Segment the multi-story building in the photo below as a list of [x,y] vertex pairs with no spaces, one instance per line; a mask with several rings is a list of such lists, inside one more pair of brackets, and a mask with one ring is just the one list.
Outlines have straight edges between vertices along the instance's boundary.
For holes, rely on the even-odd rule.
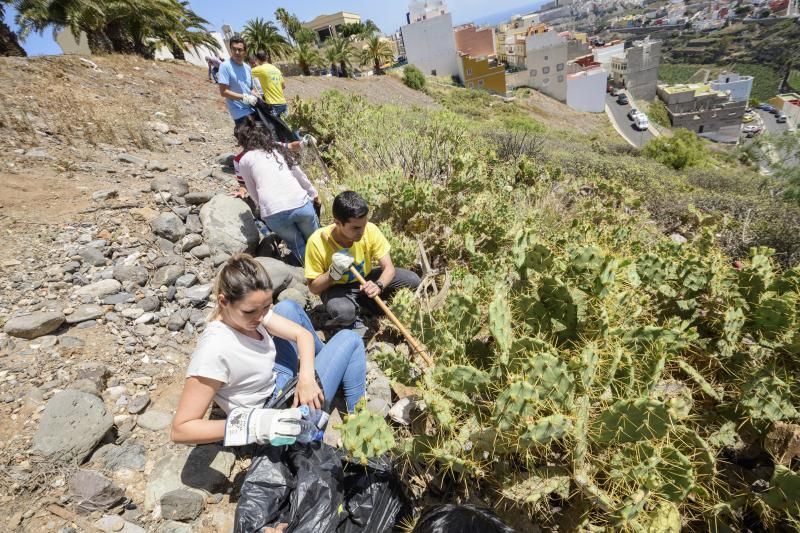
[[496,48],[494,27],[477,28],[475,25],[470,23],[455,28],[454,33],[457,52],[475,57],[497,57]]
[[608,74],[598,62],[594,61],[592,53],[569,62],[567,66],[566,85],[566,102],[569,107],[578,111],[599,113],[605,111],[605,99]]
[[425,0],[412,2],[409,6],[409,11],[407,15],[407,21],[409,24],[422,21],[448,13],[448,10],[444,0],[432,0],[424,1]]
[[497,63],[496,59],[484,57],[474,58],[463,53],[460,57],[460,75],[465,87],[471,89],[480,89],[499,94],[506,94],[506,89],[505,68],[501,65]]
[[723,72],[718,76],[717,80],[710,81],[710,87],[714,90],[725,92],[729,92],[731,99],[735,101],[749,101],[753,83],[753,76],[744,76],[734,73],[729,73]]
[[393,43],[393,49],[395,49],[397,54],[396,57],[401,58],[406,58],[406,52],[402,37],[402,32],[398,29],[398,30],[389,36],[389,38]]
[[800,126],[800,94],[794,93],[788,93],[784,94],[780,94],[768,101],[770,103],[787,116],[788,120],[795,126]]
[[656,90],[661,51],[661,41],[650,40],[648,36],[643,40],[634,42],[632,46],[625,50],[624,57],[618,56],[613,56],[611,66],[614,83],[625,87],[635,99],[650,101],[656,97]]
[[350,13],[341,11],[333,14],[318,16],[312,20],[303,24],[303,26],[315,32],[320,42],[323,42],[331,37],[337,36],[338,32],[342,25],[361,22],[361,17],[357,14]]
[[592,49],[594,60],[602,65],[607,71],[611,71],[612,59],[615,57],[624,57],[625,51],[625,43],[619,40],[615,40],[601,46],[594,46]]
[[683,84],[679,85],[658,85],[657,90],[658,96],[666,106],[671,124],[673,128],[685,128],[705,136],[719,132],[722,128],[735,128],[737,137],[739,128],[747,103],[743,101],[733,101],[728,94],[711,88],[709,84]]
[[566,73],[567,53],[568,49],[567,38],[551,30],[540,33],[529,35],[526,40],[526,46],[528,77],[528,85],[533,88],[558,100],[565,101],[566,97]]
[[[411,4],[409,12],[414,14],[413,22],[402,27],[401,32],[408,63],[416,66],[426,75],[451,77],[459,75],[459,59],[457,55],[451,15],[446,9],[443,1],[434,2],[416,2]],[[426,4],[432,4],[428,10]]]

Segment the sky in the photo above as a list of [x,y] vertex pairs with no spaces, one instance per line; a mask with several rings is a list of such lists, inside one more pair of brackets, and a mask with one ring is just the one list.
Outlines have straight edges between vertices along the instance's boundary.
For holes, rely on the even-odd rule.
[[[248,19],[258,17],[274,20],[274,12],[280,6],[297,15],[301,21],[308,21],[321,14],[328,14],[340,11],[345,11],[359,14],[363,20],[371,18],[384,33],[392,33],[406,23],[405,15],[408,9],[409,0],[304,0],[299,2],[263,0],[256,2],[249,0],[190,0],[190,6],[199,15],[209,21],[209,30],[219,30],[223,24],[230,24],[235,30],[241,28]],[[448,0],[447,4],[453,16],[454,25],[479,20],[485,20],[492,15],[500,13],[513,13],[516,8],[521,13],[533,10],[535,5],[545,0],[499,0],[495,2],[488,2],[484,0]],[[50,30],[46,30],[43,35],[32,34],[22,44],[29,55],[60,54],[60,49],[54,41]],[[7,6],[6,17],[13,30],[17,29],[13,23],[15,12]]]

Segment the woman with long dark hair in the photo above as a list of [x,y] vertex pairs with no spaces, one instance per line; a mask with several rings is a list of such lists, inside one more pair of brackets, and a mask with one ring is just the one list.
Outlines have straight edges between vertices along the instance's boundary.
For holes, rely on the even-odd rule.
[[306,175],[299,166],[295,155],[284,144],[277,142],[269,129],[250,115],[236,130],[237,139],[245,153],[239,162],[239,170],[249,195],[259,208],[261,218],[270,230],[279,236],[298,260],[300,265],[304,264],[306,241],[319,226],[314,206],[319,203],[318,193]]

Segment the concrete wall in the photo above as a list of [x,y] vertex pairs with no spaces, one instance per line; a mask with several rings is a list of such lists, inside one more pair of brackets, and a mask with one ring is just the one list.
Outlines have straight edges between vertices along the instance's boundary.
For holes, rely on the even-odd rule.
[[627,67],[625,77],[626,88],[632,94],[635,99],[651,101],[656,97],[656,90],[661,53],[661,41],[651,41],[647,40],[638,42],[626,51],[627,61]]
[[587,55],[587,54],[591,53],[591,49],[586,43],[576,39],[568,39],[568,49],[567,54],[568,60],[570,60]]
[[666,86],[659,86],[657,92],[666,105],[672,128],[685,128],[700,134],[706,134],[716,132],[721,129],[740,125],[747,103],[732,101],[725,95],[714,92],[709,92],[697,94],[695,89],[689,88],[683,91],[669,92]]
[[469,55],[473,57],[483,57],[496,55],[494,28],[490,27],[478,29],[473,25],[466,25],[455,29],[454,35],[455,37],[456,49],[459,53]]
[[79,36],[76,37],[69,29],[64,29],[56,33],[55,39],[64,54],[91,55],[91,51],[88,45],[88,39],[85,33],[81,32]]
[[526,39],[528,86],[536,89],[545,94],[563,102],[566,98],[566,80],[567,44],[566,39],[552,31],[530,36]]
[[566,102],[569,107],[578,111],[589,112],[604,112],[605,108],[605,99],[608,74],[600,67],[594,68],[567,75],[566,88]]
[[717,79],[710,82],[711,88],[723,92],[730,91],[731,100],[748,102],[752,90],[753,76],[742,76],[732,73],[721,73]]
[[616,44],[600,47],[596,47],[591,50],[593,54],[596,62],[600,63],[606,70],[610,70],[611,59],[615,56],[624,56],[624,41]]
[[430,19],[403,26],[401,30],[408,63],[416,66],[426,75],[449,76],[455,76],[459,75],[458,59],[453,31],[451,14],[447,13]]

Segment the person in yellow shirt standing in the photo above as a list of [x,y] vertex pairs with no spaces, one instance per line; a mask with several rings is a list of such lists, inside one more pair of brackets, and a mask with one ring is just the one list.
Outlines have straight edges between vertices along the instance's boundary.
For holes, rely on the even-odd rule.
[[[334,224],[316,230],[306,242],[304,273],[311,293],[319,295],[330,318],[325,327],[331,329],[353,329],[361,333],[366,332],[360,314],[362,306],[374,314],[381,314],[380,309],[372,298],[377,295],[388,299],[399,288],[417,289],[421,281],[418,275],[411,271],[401,268],[395,268],[391,259],[389,242],[375,224],[368,221],[368,203],[354,191],[345,191],[335,197],[332,208]],[[366,280],[366,285],[360,285],[348,269],[352,264]]]
[[283,114],[287,113],[288,108],[284,94],[285,83],[282,73],[278,68],[267,61],[267,54],[263,51],[258,51],[256,55],[257,66],[252,69],[252,74],[254,78],[258,79],[263,90],[264,101],[271,106],[271,109],[274,116],[280,118]]

